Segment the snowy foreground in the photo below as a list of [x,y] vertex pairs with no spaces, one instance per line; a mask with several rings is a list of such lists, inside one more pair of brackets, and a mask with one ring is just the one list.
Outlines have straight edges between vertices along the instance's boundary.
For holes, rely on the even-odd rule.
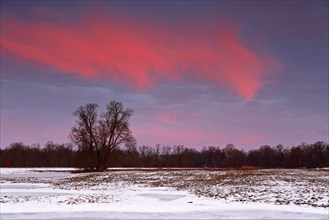
[[97,173],[72,173],[73,169],[51,168],[1,168],[1,191],[0,204],[1,220],[8,219],[324,219],[329,220],[329,171],[325,169],[319,170],[241,170],[208,170],[174,169],[159,170],[155,169],[113,169],[107,172]]

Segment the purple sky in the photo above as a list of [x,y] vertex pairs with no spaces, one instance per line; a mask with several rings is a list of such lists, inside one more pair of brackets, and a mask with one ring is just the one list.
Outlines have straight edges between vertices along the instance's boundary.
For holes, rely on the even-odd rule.
[[90,102],[99,104],[102,112],[109,101],[116,100],[135,111],[131,121],[131,127],[139,145],[184,145],[188,147],[221,146],[232,143],[239,148],[248,149],[257,148],[264,144],[274,145],[282,144],[287,147],[305,142],[328,141],[328,1],[48,1],[16,1],[1,1],[1,148],[8,147],[10,143],[22,141],[27,144],[39,143],[43,145],[48,141],[67,144],[70,129],[74,124],[73,112],[80,106]]

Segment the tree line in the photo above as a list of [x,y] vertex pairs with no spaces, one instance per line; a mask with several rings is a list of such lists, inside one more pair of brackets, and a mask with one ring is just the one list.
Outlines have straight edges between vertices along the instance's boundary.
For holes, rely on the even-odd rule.
[[76,119],[75,125],[71,129],[70,135],[71,144],[56,144],[49,142],[42,148],[38,145],[29,146],[22,143],[12,143],[9,148],[0,151],[1,167],[77,167],[82,168],[87,171],[99,171],[104,170],[109,167],[214,167],[218,168],[225,167],[229,167],[236,168],[244,166],[249,166],[269,168],[282,167],[329,167],[329,148],[327,143],[323,142],[317,142],[310,145],[304,144],[287,149],[280,145],[273,147],[267,145],[247,152],[237,149],[232,143],[223,148],[215,147],[205,147],[200,151],[180,145],[171,147],[158,145],[154,147],[145,146],[137,147],[135,138],[132,135],[130,128],[129,120],[133,113],[133,109],[125,108],[121,102],[112,101],[107,104],[105,112],[98,114],[98,104],[91,103],[78,107],[73,115]]
[[[162,146],[158,145],[154,147],[130,145],[113,149],[109,159],[104,166],[109,167],[184,167],[197,168],[201,167],[216,168],[239,168],[245,166],[249,166],[263,168],[295,168],[304,167],[308,168],[323,167],[329,167],[329,145],[325,142],[318,141],[312,144],[302,144],[288,148],[279,145],[274,147],[266,145],[257,149],[246,151],[237,149],[232,143],[222,148],[213,146],[205,147],[200,150],[179,145],[175,146]],[[52,142],[48,142],[42,147],[39,145],[26,145],[22,143],[14,143],[5,149],[0,149],[0,159],[1,167],[74,167],[85,168],[84,153],[82,149],[76,148],[71,144],[56,144]]]

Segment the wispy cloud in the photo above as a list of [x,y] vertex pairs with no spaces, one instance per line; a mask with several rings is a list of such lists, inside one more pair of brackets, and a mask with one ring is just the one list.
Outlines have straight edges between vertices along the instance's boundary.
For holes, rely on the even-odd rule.
[[269,55],[263,56],[258,55],[249,49],[239,38],[239,27],[232,24],[224,24],[220,23],[216,26],[211,26],[204,24],[188,24],[184,27],[135,21],[118,17],[91,16],[82,18],[74,24],[67,24],[46,20],[35,20],[28,22],[12,18],[3,23],[1,35],[1,45],[3,49],[1,56],[13,58],[22,61],[31,61],[40,67],[48,67],[55,68],[62,73],[72,73],[86,79],[109,79],[132,87],[136,89],[149,89],[155,87],[160,80],[182,81],[186,80],[218,85],[238,94],[246,100],[251,100],[266,83],[269,77],[276,76],[281,65]]

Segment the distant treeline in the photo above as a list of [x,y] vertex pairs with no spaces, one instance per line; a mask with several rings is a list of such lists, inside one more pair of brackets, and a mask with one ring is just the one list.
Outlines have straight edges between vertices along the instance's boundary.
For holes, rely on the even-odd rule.
[[[111,154],[108,166],[111,167],[197,167],[230,168],[238,168],[244,166],[250,166],[264,168],[291,168],[304,167],[308,168],[323,167],[329,167],[329,144],[321,141],[311,144],[303,144],[289,148],[286,148],[281,145],[273,147],[266,145],[255,150],[245,151],[237,149],[234,145],[230,144],[223,148],[217,147],[205,147],[201,150],[185,147],[180,145],[172,147],[158,145],[154,147],[145,146],[137,147],[131,146],[126,149],[115,149]],[[29,146],[22,143],[14,143],[5,149],[0,149],[0,162],[1,167],[83,167],[85,154],[82,154],[70,144],[56,144],[49,141],[43,148],[38,145]]]

